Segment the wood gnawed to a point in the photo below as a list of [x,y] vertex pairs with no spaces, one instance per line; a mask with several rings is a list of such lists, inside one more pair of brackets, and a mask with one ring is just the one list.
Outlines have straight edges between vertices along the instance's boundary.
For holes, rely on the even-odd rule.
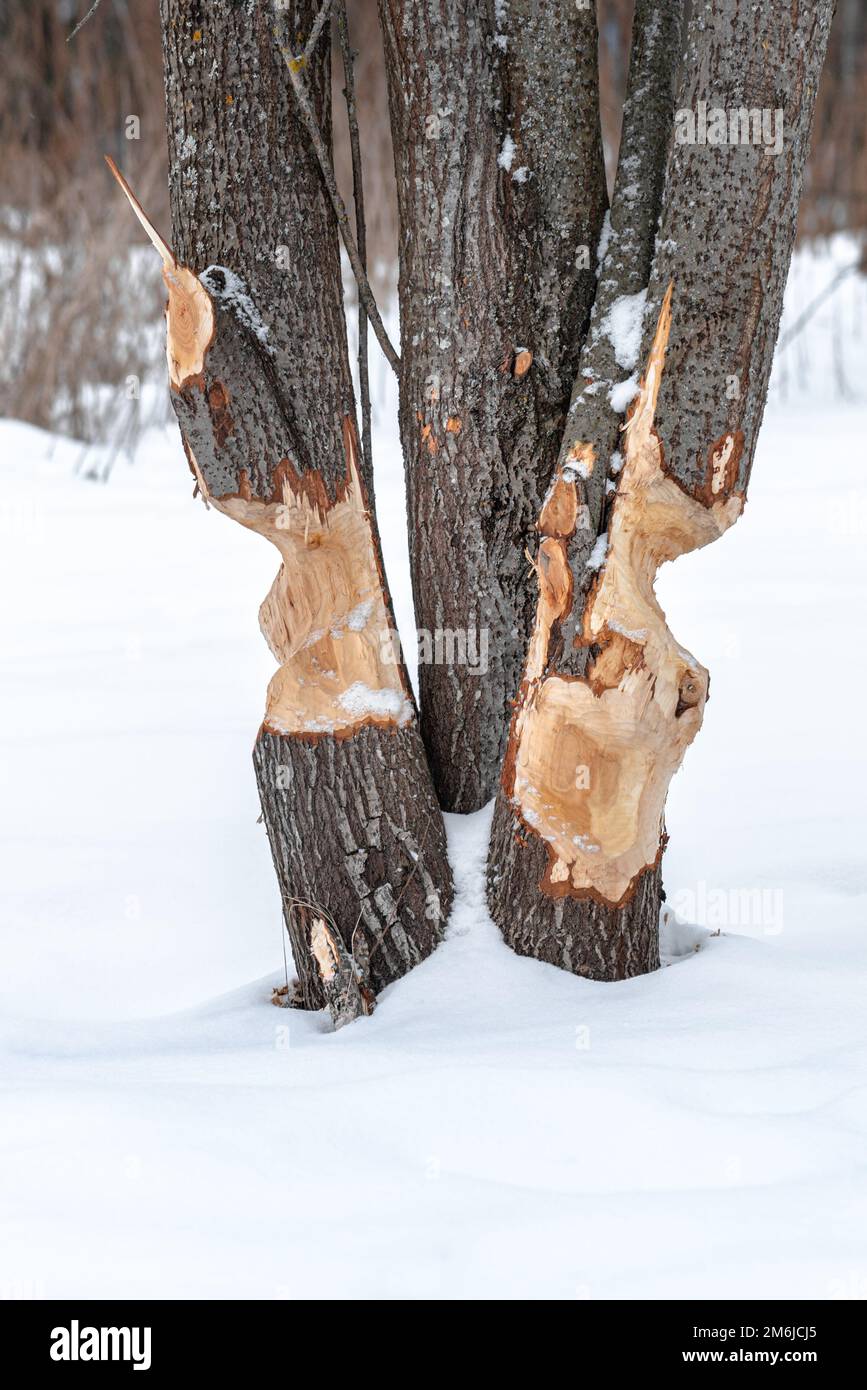
[[663,812],[669,783],[700,726],[707,693],[708,673],[671,635],[653,589],[658,566],[717,538],[739,517],[743,498],[733,490],[739,444],[732,436],[712,447],[711,500],[708,505],[688,495],[666,471],[663,448],[654,428],[654,416],[671,323],[672,286],[664,298],[641,386],[624,431],[624,462],[611,515],[605,558],[585,608],[581,640],[596,653],[582,678],[547,673],[551,630],[572,606],[571,577],[564,544],[576,499],[576,484],[559,472],[539,518],[543,538],[535,565],[539,588],[536,620],[506,774],[513,805],[527,827],[548,842],[548,865],[541,887],[548,895],[586,896],[615,907],[628,900],[638,876],[658,860],[663,840]]
[[204,358],[215,332],[215,314],[210,296],[193,271],[179,264],[173,252],[154,226],[125,178],[112,159],[106,155],[106,163],[123,192],[132,210],[161,259],[163,277],[168,293],[167,316],[167,359],[170,382],[173,389],[180,390],[189,380],[200,380],[204,365]]
[[[120,178],[117,182],[160,257],[168,292],[167,351],[172,403],[198,494],[212,507],[277,545],[282,563],[259,617],[278,664],[252,751],[256,781],[299,983],[289,1000],[317,1010],[327,1004],[342,1020],[370,1010],[373,994],[400,977],[437,947],[451,900],[451,879],[442,826],[393,623],[369,487],[368,459],[357,459],[353,392],[342,297],[338,231],[294,88],[282,63],[264,62],[262,44],[271,40],[258,6],[221,4],[208,7],[208,52],[230,64],[215,77],[211,61],[191,63],[190,31],[175,0],[161,3],[166,82],[172,246],[160,236]],[[309,106],[317,125],[327,111],[329,46],[324,40],[309,56]],[[226,177],[225,104],[263,138],[231,145],[234,176]],[[275,273],[274,246],[292,249],[291,273]],[[295,17],[302,27],[327,10],[306,0]],[[238,72],[256,69],[257,81],[246,84],[239,103]],[[346,963],[348,990],[333,993]]]
[[[395,729],[413,720],[416,711],[405,680],[374,542],[372,524],[360,472],[354,425],[346,416],[343,431],[347,476],[332,499],[321,475],[313,469],[300,473],[286,457],[271,467],[272,493],[267,499],[254,494],[247,466],[237,470],[236,492],[216,493],[190,441],[190,430],[181,428],[185,451],[201,497],[209,505],[274,543],[281,555],[282,566],[260,610],[260,627],[280,667],[269,684],[263,728],[271,733],[312,738],[328,735],[344,738],[368,725]],[[181,265],[154,227],[119,170],[108,160],[113,174],[161,258],[167,290],[167,356],[171,386],[181,400],[208,417],[208,454],[220,459],[236,433],[230,384],[206,362],[218,333],[215,306],[206,288],[192,271]],[[220,316],[221,332],[232,332],[237,326],[224,314]]]
[[281,555],[282,566],[260,610],[260,627],[280,667],[269,684],[264,725],[269,732],[289,735],[345,737],[363,726],[398,727],[414,719],[414,706],[404,683],[396,637],[384,596],[382,577],[376,558],[352,425],[347,419],[344,434],[347,459],[346,483],[333,502],[319,479],[308,474],[302,479],[287,461],[277,472],[278,492],[273,500],[230,495],[210,500],[217,509],[274,543]]

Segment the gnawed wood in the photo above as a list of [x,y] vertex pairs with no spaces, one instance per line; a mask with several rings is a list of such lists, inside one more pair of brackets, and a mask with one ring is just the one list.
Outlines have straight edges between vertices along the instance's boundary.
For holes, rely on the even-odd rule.
[[[698,722],[706,695],[706,681],[686,675],[673,708],[670,673],[667,706],[658,708],[656,684],[646,704],[636,688],[629,713],[628,668],[637,684],[648,641],[612,629],[623,587],[599,573],[606,544],[613,548],[621,582],[635,572],[631,595],[658,620],[647,570],[666,557],[639,535],[633,558],[619,531],[627,504],[620,474],[627,438],[620,431],[617,388],[635,371],[634,346],[617,328],[619,315],[639,315],[642,339],[656,328],[669,284],[676,286],[666,370],[647,441],[662,445],[648,456],[683,493],[686,503],[657,475],[640,483],[645,501],[676,501],[666,525],[677,531],[682,510],[687,534],[696,515],[688,500],[707,508],[748,488],[791,250],[812,112],[834,2],[757,7],[748,0],[636,0],[628,84],[616,183],[595,300],[559,456],[562,482],[569,482],[567,456],[592,444],[595,458],[589,474],[574,470],[581,516],[570,538],[559,524],[550,532],[565,543],[574,588],[568,613],[536,623],[536,646],[545,662],[545,673],[521,688],[515,722],[533,720],[532,700],[543,701],[542,680],[558,678],[569,709],[583,699],[606,749],[618,731],[601,713],[617,706],[625,737],[628,717],[638,717],[638,741],[644,754],[652,716],[680,741],[679,721]],[[491,915],[514,950],[597,980],[621,980],[657,968],[662,854],[631,881],[625,856],[604,882],[586,852],[577,876],[584,889],[573,884],[576,862],[531,828],[513,797],[518,753],[514,723],[491,835],[487,890]],[[771,92],[784,108],[785,146],[779,155],[742,144],[703,149],[672,139],[674,113],[708,99],[710,82],[715,103],[727,108],[764,107]],[[562,795],[567,797],[570,834],[588,832],[580,808],[594,807],[613,857],[619,853],[599,778],[593,787],[593,751],[564,739],[551,769],[554,788],[539,809],[553,818]],[[650,862],[658,840],[645,798],[641,811],[627,810],[625,840],[643,815],[649,831],[635,864]],[[640,631],[642,617],[620,615],[621,627]],[[556,504],[565,516],[570,508],[561,485]],[[647,763],[635,772],[641,789],[648,779]],[[671,668],[668,641],[656,653]],[[689,33],[680,36],[684,10],[689,10]],[[620,775],[625,754],[616,753],[614,775]],[[684,653],[684,665],[703,676],[697,664]],[[593,622],[585,621],[590,603],[598,604]],[[595,773],[610,771],[599,758]]]
[[[374,995],[429,955],[441,939],[452,896],[445,838],[398,644],[352,416],[353,395],[344,341],[336,247],[328,257],[329,216],[316,224],[322,256],[313,269],[299,266],[293,296],[274,305],[277,287],[255,282],[261,268],[252,242],[249,280],[234,272],[238,251],[218,265],[219,239],[209,239],[211,265],[199,276],[181,263],[139,209],[138,215],[161,258],[168,291],[167,347],[174,408],[196,489],[208,505],[276,544],[283,566],[260,610],[261,626],[280,667],[272,679],[252,758],[298,978],[290,1002],[315,1010],[327,1004],[344,1020],[371,1009]],[[355,963],[352,985],[331,998],[309,936],[313,916],[325,922],[339,960]],[[251,14],[221,0],[211,17],[246,36]],[[185,202],[174,206],[176,232],[183,229],[188,210]],[[302,200],[305,218],[317,214],[312,192]],[[297,363],[309,363],[310,383]]]
[[338,932],[326,922],[323,916],[313,915],[309,931],[310,951],[317,968],[325,999],[336,1030],[362,1016],[370,1016],[375,1006],[374,996],[361,978],[354,959],[343,943]]
[[172,389],[179,392],[188,382],[202,379],[205,356],[215,334],[215,314],[211,297],[196,275],[186,267],[163,265],[163,276],[168,292],[167,317],[167,359],[169,378]]
[[[660,213],[665,161],[675,106],[675,77],[683,51],[683,0],[635,0],[627,93],[613,199],[599,248],[602,259],[590,323],[559,448],[558,471],[546,507],[560,508],[561,518],[544,511],[538,524],[542,535],[561,538],[572,575],[572,594],[569,612],[552,623],[545,674],[585,678],[591,651],[582,644],[584,608],[597,577],[598,539],[606,532],[621,444],[622,415],[612,404],[611,391],[638,362],[620,361],[611,328],[615,306],[627,299],[638,305],[649,278]],[[661,864],[641,876],[627,904],[615,909],[590,897],[554,896],[538,887],[550,872],[548,842],[526,830],[508,794],[512,780],[505,779],[495,808],[488,864],[488,901],[493,918],[514,950],[594,979],[623,979],[659,968],[658,929]],[[505,767],[514,769],[514,728]]]
[[[271,470],[272,496],[267,500],[254,495],[246,471],[240,474],[237,494],[214,495],[187,439],[187,458],[205,502],[274,543],[283,563],[259,614],[261,630],[281,667],[269,683],[263,727],[275,734],[344,737],[365,725],[400,726],[414,719],[414,705],[404,677],[373,538],[372,522],[360,473],[354,424],[347,416],[342,427],[347,476],[333,499],[317,471],[298,472],[289,459],[283,459]],[[180,265],[111,160],[108,165],[161,258],[167,291],[167,357],[171,385],[179,394],[204,393],[215,446],[222,449],[236,430],[230,390],[220,375],[205,374],[205,362],[217,334],[217,309],[206,287],[192,271]]]
[[278,471],[279,502],[231,495],[211,500],[219,510],[270,540],[280,552],[283,564],[260,610],[260,627],[280,667],[268,686],[264,729],[277,734],[345,736],[366,724],[397,727],[414,719],[414,708],[403,674],[374,547],[352,424],[347,418],[344,431],[347,460],[346,484],[333,502],[315,475],[299,476],[288,462]]
[[167,359],[170,382],[174,389],[181,389],[187,381],[200,377],[203,370],[205,354],[214,336],[215,318],[211,297],[196,275],[188,268],[179,264],[172,250],[156,229],[125,178],[112,159],[106,155],[105,160],[134,213],[161,259],[163,278],[168,291],[167,316]]
[[[624,458],[599,575],[584,611],[582,642],[595,653],[584,677],[546,675],[552,628],[570,612],[573,586],[566,545],[577,511],[576,482],[561,468],[539,519],[543,537],[535,564],[539,587],[537,611],[514,738],[515,752],[509,770],[511,802],[527,827],[546,841],[550,855],[541,888],[552,896],[590,896],[603,905],[618,906],[628,899],[638,876],[657,861],[663,840],[663,813],[669,783],[702,722],[709,674],[671,635],[653,589],[658,566],[718,538],[740,515],[744,499],[731,489],[737,470],[729,466],[738,449],[734,436],[716,442],[709,452],[709,504],[694,499],[666,472],[662,446],[653,424],[671,322],[672,286],[668,286],[641,386],[624,431]],[[579,449],[575,456],[592,465],[590,457]]]
[[172,250],[156,229],[124,176],[110,156],[106,154],[104,158],[111,172],[124,194],[132,210],[164,264],[176,265],[176,259]]

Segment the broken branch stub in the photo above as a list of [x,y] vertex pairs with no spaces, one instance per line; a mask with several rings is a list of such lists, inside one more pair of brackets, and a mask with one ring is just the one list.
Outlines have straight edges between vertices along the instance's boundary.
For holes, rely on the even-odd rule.
[[[167,355],[172,399],[191,472],[206,504],[273,543],[281,556],[280,570],[259,612],[260,626],[277,661],[254,753],[260,795],[304,1002],[309,1008],[333,1003],[305,916],[293,906],[300,900],[321,905],[316,913],[342,938],[338,956],[354,959],[360,997],[379,990],[427,955],[440,941],[452,893],[443,828],[425,761],[412,695],[400,655],[374,522],[361,473],[354,422],[348,407],[334,423],[339,457],[304,436],[276,368],[268,333],[241,279],[228,268],[213,266],[199,276],[178,261],[149,222],[120,174],[113,170],[162,259],[167,291]],[[310,466],[314,458],[327,459],[327,466]]]
[[353,956],[345,947],[337,931],[320,916],[313,915],[309,935],[311,952],[317,968],[328,1008],[336,1030],[362,1016],[369,1016],[375,1008],[375,997],[363,980]]
[[153,225],[124,176],[110,156],[106,155],[105,160],[133,212],[161,259],[163,277],[168,293],[166,310],[167,328],[167,364],[171,386],[179,391],[189,380],[201,379],[205,354],[214,336],[214,310],[210,295],[192,271],[180,265],[171,249]]
[[[715,540],[739,517],[744,499],[735,489],[739,445],[731,435],[710,448],[706,499],[691,497],[667,471],[663,447],[653,425],[671,323],[672,287],[668,286],[641,385],[624,430],[623,465],[610,518],[605,554],[584,610],[581,641],[590,651],[585,677],[559,675],[548,670],[552,631],[571,611],[574,587],[566,549],[578,515],[577,480],[571,470],[560,469],[540,517],[541,544],[535,566],[539,587],[536,619],[505,772],[506,793],[528,832],[544,839],[549,859],[539,888],[549,896],[589,897],[604,907],[620,907],[632,896],[639,876],[658,861],[664,841],[664,806],[670,780],[701,725],[708,686],[708,672],[672,637],[653,589],[659,565]],[[585,469],[593,462],[584,450]]]

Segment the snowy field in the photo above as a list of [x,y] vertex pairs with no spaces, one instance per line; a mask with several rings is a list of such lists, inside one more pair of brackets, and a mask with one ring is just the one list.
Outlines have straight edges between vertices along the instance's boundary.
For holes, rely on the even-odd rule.
[[[268,999],[284,973],[280,910],[249,757],[272,665],[255,617],[277,567],[274,549],[194,502],[175,426],[151,433],[104,487],[74,473],[81,447],[11,421],[0,423],[2,634],[2,1113],[0,1127],[0,1293],[8,1296],[521,1298],[867,1297],[867,1110],[864,648],[867,399],[863,395],[865,284],[851,278],[780,359],[744,519],[717,544],[664,570],[659,588],[672,630],[713,672],[705,725],[671,791],[665,869],[669,900],[685,921],[666,927],[667,968],[623,985],[596,985],[510,953],[485,915],[481,880],[489,812],[449,820],[459,894],[447,941],[431,959],[383,995],[375,1015],[333,1035],[324,1017],[274,1009]],[[410,623],[398,453],[380,430],[378,502],[400,622]],[[829,277],[845,249],[803,264],[790,289],[790,322]]]

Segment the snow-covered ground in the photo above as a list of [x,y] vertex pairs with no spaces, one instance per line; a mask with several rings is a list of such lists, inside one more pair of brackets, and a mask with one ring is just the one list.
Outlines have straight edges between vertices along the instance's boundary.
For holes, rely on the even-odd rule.
[[[670,901],[693,926],[668,925],[667,969],[618,986],[592,984],[510,953],[485,915],[481,882],[488,814],[449,819],[460,896],[446,944],[382,998],[374,1016],[333,1035],[324,1017],[273,1009],[270,986],[284,977],[280,910],[249,758],[272,662],[257,629],[256,610],[275,573],[276,552],[196,502],[174,427],[147,436],[133,464],[119,463],[107,487],[73,475],[80,448],[13,422],[0,423],[2,635],[2,1114],[0,1134],[0,1294],[48,1296],[497,1297],[867,1296],[867,1041],[865,1037],[865,739],[863,729],[867,401],[837,398],[863,379],[864,282],[849,280],[778,371],[744,519],[716,545],[670,566],[658,586],[673,631],[713,672],[706,723],[671,791],[666,879]],[[397,450],[380,435],[378,503],[400,622],[410,623]],[[834,271],[812,260],[792,286],[801,307]]]

